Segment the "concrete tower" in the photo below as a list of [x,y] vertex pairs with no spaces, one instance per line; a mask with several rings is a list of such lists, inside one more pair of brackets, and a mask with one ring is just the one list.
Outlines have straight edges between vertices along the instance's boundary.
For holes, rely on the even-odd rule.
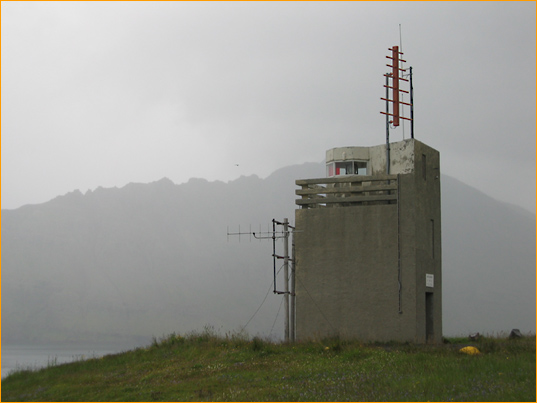
[[441,212],[440,203],[440,163],[438,151],[414,139],[391,143],[388,155],[385,144],[372,147],[347,147],[328,150],[326,154],[327,178],[297,180],[297,208],[295,216],[296,335],[299,340],[336,335],[345,338],[355,338],[365,341],[442,342]]

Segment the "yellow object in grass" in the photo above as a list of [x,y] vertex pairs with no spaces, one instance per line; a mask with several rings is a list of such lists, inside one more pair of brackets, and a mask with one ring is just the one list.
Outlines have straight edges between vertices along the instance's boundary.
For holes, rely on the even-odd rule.
[[480,351],[475,347],[471,346],[468,346],[461,348],[459,351],[462,353],[470,355],[475,355],[480,354]]

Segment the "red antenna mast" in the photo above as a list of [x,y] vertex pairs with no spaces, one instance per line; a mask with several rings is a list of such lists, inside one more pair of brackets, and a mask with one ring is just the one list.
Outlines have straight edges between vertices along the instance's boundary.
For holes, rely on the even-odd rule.
[[[392,64],[385,65],[392,68],[392,72],[383,75],[387,78],[384,87],[392,90],[392,99],[384,98],[381,99],[392,103],[392,113],[387,112],[379,112],[392,117],[392,120],[388,122],[396,127],[400,125],[400,119],[412,121],[414,119],[401,116],[399,106],[402,104],[410,106],[412,111],[412,103],[403,102],[399,100],[399,92],[408,93],[409,92],[400,88],[400,81],[409,82],[409,80],[401,77],[401,72],[406,72],[406,69],[400,68],[400,62],[407,62],[399,57],[404,54],[399,51],[399,46],[394,46],[388,49],[392,52],[392,56],[387,56],[385,57],[392,60]],[[412,90],[411,75],[410,77],[410,93],[412,99]],[[392,86],[388,85],[388,79],[391,78]],[[411,135],[413,139],[413,133]]]
[[[399,57],[404,53],[399,52],[399,46],[394,46],[388,50],[392,51],[392,56],[385,57],[392,60],[392,64],[387,64],[387,66],[392,68],[392,72],[384,74],[387,83],[383,86],[386,88],[386,98],[380,98],[386,101],[386,112],[379,113],[386,115],[386,173],[390,174],[390,145],[389,136],[390,122],[395,127],[400,126],[400,119],[409,120],[411,127],[411,138],[414,139],[413,120],[414,122],[413,109],[413,98],[412,75],[412,67],[409,68],[409,80],[402,77],[402,74],[407,70],[400,67],[400,63],[407,62]],[[410,113],[411,117],[407,118],[400,115],[400,104],[406,105],[410,106]],[[410,93],[410,104],[399,100],[399,96],[399,92]],[[410,92],[400,88],[400,81],[410,82]],[[392,102],[392,113],[389,112],[389,103]],[[392,99],[389,99],[389,90],[392,89]],[[390,77],[392,85],[388,85]],[[388,120],[391,115],[392,120]]]

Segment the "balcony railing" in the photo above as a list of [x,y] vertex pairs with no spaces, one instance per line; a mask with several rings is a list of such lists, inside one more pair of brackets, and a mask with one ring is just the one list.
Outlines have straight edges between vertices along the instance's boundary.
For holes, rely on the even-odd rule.
[[398,183],[398,175],[378,175],[372,176],[352,175],[327,178],[296,180],[296,185],[302,188],[295,191],[296,195],[301,196],[301,198],[296,200],[296,204],[304,208],[340,207],[347,206],[381,204],[393,204],[397,203]]

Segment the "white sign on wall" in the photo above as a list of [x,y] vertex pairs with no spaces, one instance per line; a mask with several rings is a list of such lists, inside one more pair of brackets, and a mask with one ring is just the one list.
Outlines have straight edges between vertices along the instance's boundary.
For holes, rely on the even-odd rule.
[[434,287],[434,275],[432,274],[426,274],[426,287]]

